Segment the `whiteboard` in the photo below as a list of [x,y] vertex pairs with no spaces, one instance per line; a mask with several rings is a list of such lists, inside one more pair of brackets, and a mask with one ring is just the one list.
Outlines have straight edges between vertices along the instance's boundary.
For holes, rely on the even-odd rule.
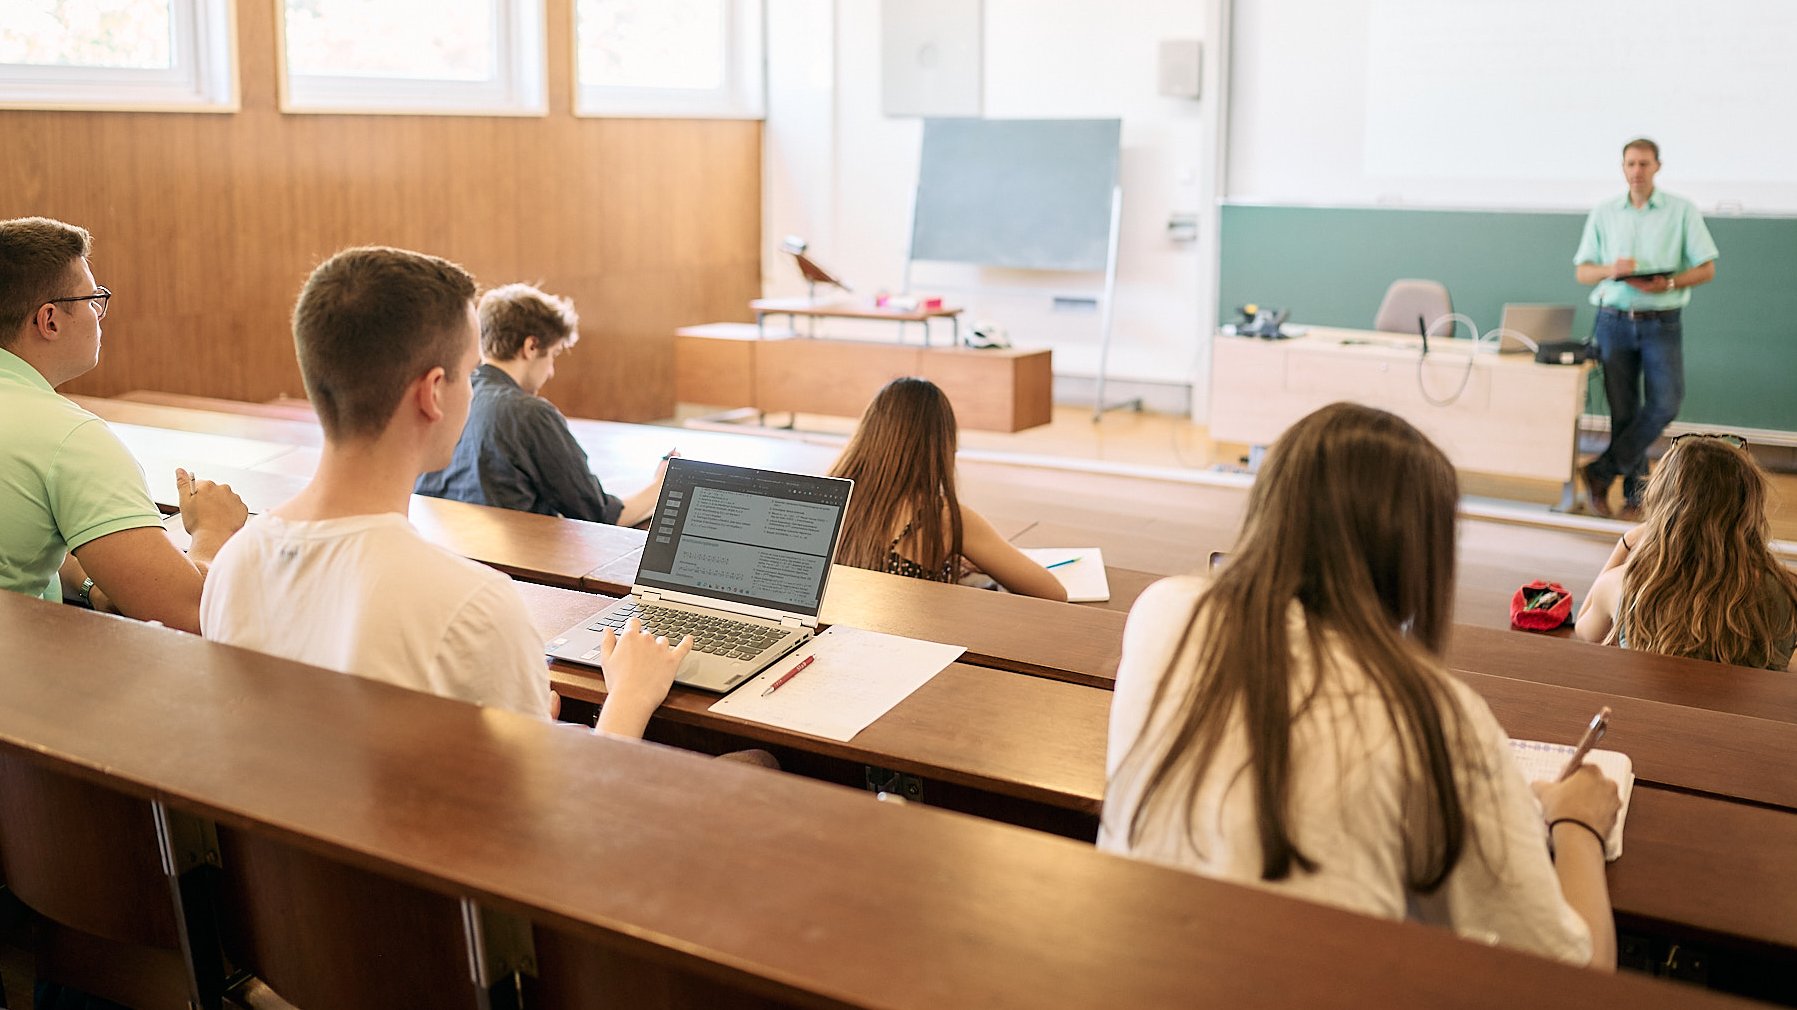
[[1107,265],[1120,147],[1121,119],[933,119],[925,121],[913,224],[911,258],[1024,269],[1083,271],[1103,270]]
[[1661,184],[1711,210],[1777,214],[1797,209],[1797,133],[1785,127],[1797,106],[1797,63],[1789,53],[1797,37],[1797,4],[1782,0],[1489,0],[1259,0],[1235,7],[1231,60],[1229,196],[1242,201],[1586,210],[1597,198],[1622,192],[1621,146],[1634,136],[1650,136],[1663,147]]

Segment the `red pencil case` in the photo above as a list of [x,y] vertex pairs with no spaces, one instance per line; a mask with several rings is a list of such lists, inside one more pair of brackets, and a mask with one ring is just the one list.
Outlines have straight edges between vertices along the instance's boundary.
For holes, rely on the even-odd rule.
[[1557,630],[1571,619],[1571,593],[1558,583],[1537,580],[1519,588],[1513,596],[1510,606],[1511,627],[1520,630],[1543,632]]

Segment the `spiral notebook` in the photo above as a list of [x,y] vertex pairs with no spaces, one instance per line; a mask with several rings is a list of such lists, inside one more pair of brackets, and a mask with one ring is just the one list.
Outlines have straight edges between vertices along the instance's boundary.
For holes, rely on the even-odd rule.
[[[1616,751],[1593,749],[1587,755],[1584,762],[1597,765],[1604,775],[1616,783],[1620,791],[1621,806],[1615,823],[1605,842],[1605,859],[1614,862],[1622,853],[1622,839],[1635,777],[1632,768],[1632,760],[1625,754]],[[1512,752],[1525,781],[1555,781],[1577,748],[1570,745],[1511,739]]]

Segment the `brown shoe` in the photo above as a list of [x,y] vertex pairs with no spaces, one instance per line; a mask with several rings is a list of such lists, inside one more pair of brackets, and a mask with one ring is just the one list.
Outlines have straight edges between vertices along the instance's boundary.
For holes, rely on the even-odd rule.
[[1586,491],[1588,507],[1592,513],[1602,517],[1613,517],[1614,514],[1607,500],[1607,495],[1615,478],[1595,475],[1592,469],[1592,464],[1587,464],[1580,468],[1580,474]]

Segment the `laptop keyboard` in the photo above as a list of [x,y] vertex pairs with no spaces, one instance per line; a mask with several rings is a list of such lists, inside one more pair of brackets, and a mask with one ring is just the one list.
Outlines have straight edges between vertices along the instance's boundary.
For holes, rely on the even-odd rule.
[[637,617],[650,634],[667,637],[671,643],[677,643],[689,633],[694,637],[694,651],[740,660],[751,660],[783,638],[786,629],[733,620],[712,614],[657,606],[641,606],[633,602],[628,602],[604,614],[589,629],[600,633],[607,628],[622,630],[628,618]]

